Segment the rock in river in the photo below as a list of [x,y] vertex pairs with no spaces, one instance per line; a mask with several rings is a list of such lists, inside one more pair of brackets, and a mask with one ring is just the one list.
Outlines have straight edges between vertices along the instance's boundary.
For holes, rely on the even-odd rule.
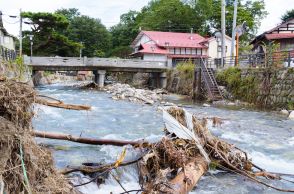
[[289,114],[289,119],[294,120],[294,111],[291,111],[290,116]]

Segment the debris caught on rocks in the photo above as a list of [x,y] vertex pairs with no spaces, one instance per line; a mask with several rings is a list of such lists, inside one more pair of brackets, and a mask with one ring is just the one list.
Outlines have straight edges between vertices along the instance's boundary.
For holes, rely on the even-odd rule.
[[137,89],[127,84],[124,84],[117,83],[105,86],[105,90],[111,94],[113,99],[116,100],[122,100],[127,99],[132,102],[136,102],[148,104],[152,105],[157,102],[160,102],[162,99],[164,94],[166,94],[166,91],[162,89],[149,90],[143,89]]

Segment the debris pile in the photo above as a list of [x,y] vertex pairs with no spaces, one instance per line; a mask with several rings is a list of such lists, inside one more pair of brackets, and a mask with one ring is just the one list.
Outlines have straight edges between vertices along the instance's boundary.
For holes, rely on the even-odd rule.
[[183,109],[177,107],[173,107],[163,111],[163,117],[165,124],[165,130],[166,136],[159,143],[153,144],[146,155],[139,162],[140,180],[143,190],[147,193],[187,193],[192,190],[202,175],[204,175],[210,165],[223,170],[244,176],[253,181],[271,188],[281,191],[294,192],[294,190],[282,189],[271,185],[263,179],[258,177],[263,177],[267,179],[278,180],[282,179],[278,175],[269,173],[252,163],[251,159],[247,157],[247,153],[235,146],[212,135],[206,126],[207,120],[205,119],[199,120],[193,115]]
[[152,105],[154,103],[162,100],[163,96],[167,92],[162,89],[149,90],[141,89],[137,89],[127,84],[123,84],[117,83],[115,84],[109,85],[105,87],[108,93],[112,94],[112,99],[117,100],[123,99],[121,100],[127,99],[132,102],[136,102],[148,104]]
[[0,129],[1,133],[0,140],[0,191],[7,193],[75,193],[72,187],[66,180],[64,176],[57,173],[54,167],[53,159],[49,150],[39,146],[35,143],[34,138],[30,135],[32,131],[31,120],[33,116],[32,106],[36,99],[36,93],[31,87],[26,84],[7,80],[2,80],[0,83]]

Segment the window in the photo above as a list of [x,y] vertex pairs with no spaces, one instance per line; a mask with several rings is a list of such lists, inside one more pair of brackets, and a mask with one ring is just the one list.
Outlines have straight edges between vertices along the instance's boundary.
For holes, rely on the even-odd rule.
[[186,54],[185,49],[186,48],[181,48],[181,54]]
[[190,52],[192,52],[191,48],[186,48],[186,54],[193,54]]

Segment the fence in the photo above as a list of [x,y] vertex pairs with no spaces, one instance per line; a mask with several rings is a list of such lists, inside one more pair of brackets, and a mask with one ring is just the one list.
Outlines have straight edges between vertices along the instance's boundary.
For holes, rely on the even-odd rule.
[[0,46],[0,59],[5,60],[3,61],[8,61],[15,60],[17,56],[17,55],[16,51],[12,50],[10,50],[2,46]]
[[292,51],[283,51],[268,53],[260,53],[256,54],[240,55],[236,60],[236,56],[232,57],[227,57],[223,59],[224,61],[224,66],[221,65],[221,59],[219,58],[213,59],[209,58],[207,62],[208,62],[208,67],[215,68],[225,68],[233,66],[238,66],[241,68],[265,68],[274,66],[277,67],[294,67],[294,50],[290,50]]

